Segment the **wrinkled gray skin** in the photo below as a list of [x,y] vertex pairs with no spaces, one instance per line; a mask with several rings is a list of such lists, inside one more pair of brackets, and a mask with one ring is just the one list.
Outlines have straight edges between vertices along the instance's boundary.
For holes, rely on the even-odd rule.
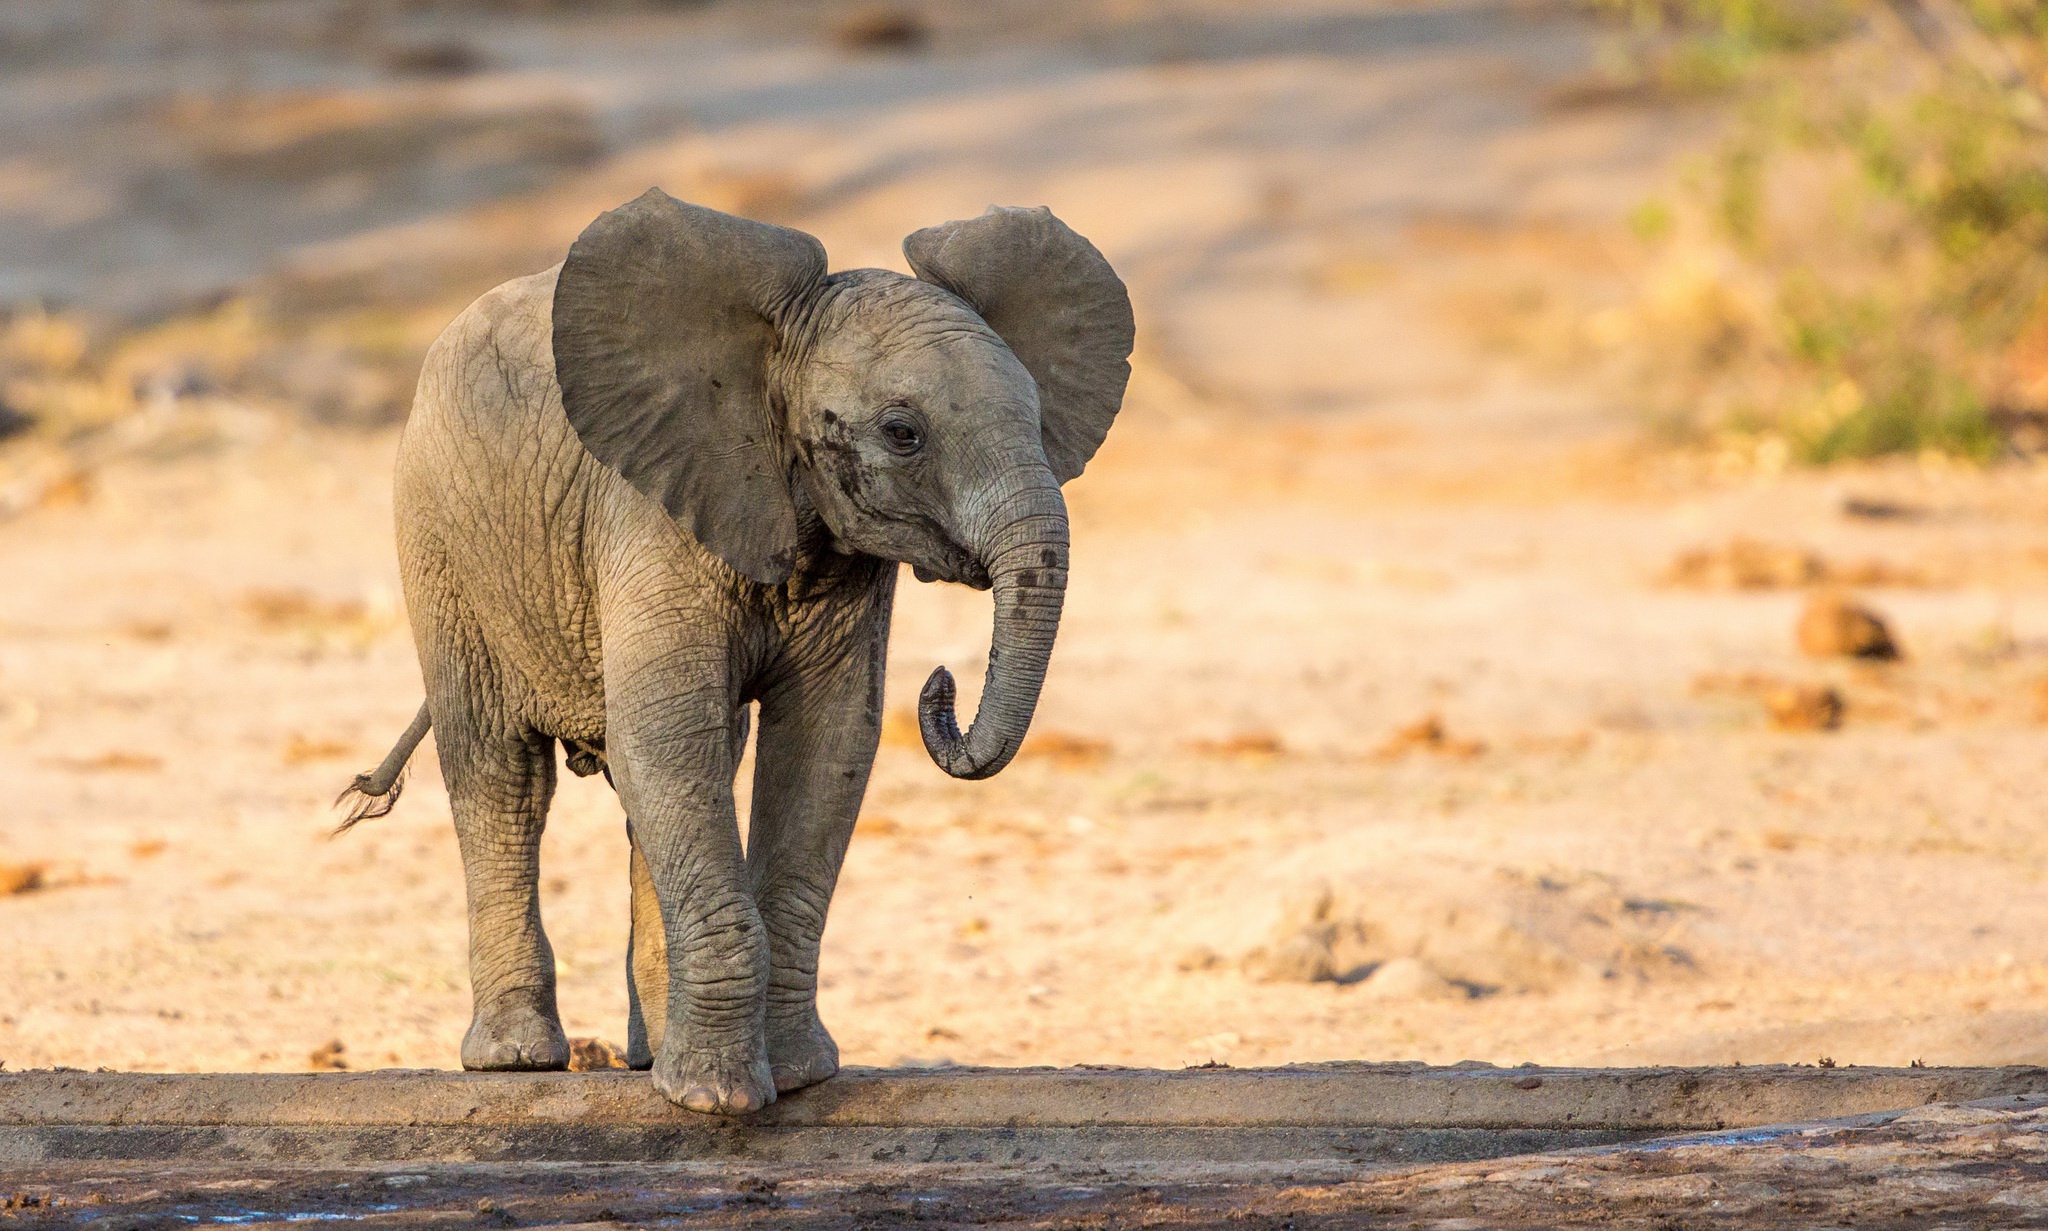
[[[474,1018],[460,1049],[467,1069],[563,1069],[569,1058],[537,896],[539,844],[554,783],[557,741],[577,773],[607,772],[624,805],[632,844],[629,1057],[671,1099],[699,1112],[746,1113],[837,1071],[837,1049],[815,1010],[816,966],[827,909],[876,752],[895,566],[995,591],[995,623],[984,699],[965,735],[955,725],[951,676],[936,671],[921,700],[921,723],[932,758],[955,777],[988,777],[1011,759],[1028,727],[1058,625],[1068,561],[1068,522],[1060,490],[1101,443],[1122,397],[1132,333],[1128,297],[1099,252],[1043,210],[1002,210],[917,233],[904,246],[920,279],[869,269],[829,275],[811,237],[682,204],[653,191],[592,224],[557,269],[507,283],[475,302],[433,346],[399,452],[395,501],[404,584],[427,691],[422,717],[379,771],[357,779],[364,814],[386,811],[406,756],[432,724],[468,880]],[[760,711],[750,842],[741,850],[732,788],[752,701]]]

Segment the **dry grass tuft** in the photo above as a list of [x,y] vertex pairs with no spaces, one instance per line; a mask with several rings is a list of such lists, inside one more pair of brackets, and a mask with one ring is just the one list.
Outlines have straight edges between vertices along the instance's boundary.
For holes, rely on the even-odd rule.
[[1794,589],[1823,584],[1908,587],[1928,584],[1928,578],[1920,571],[1873,559],[1837,564],[1806,548],[1738,536],[1721,545],[1693,547],[1680,552],[1659,577],[1660,584],[1684,589],[1750,591]]
[[1825,576],[1825,564],[1818,555],[1804,549],[1738,537],[1719,547],[1696,547],[1681,552],[1667,568],[1661,578],[1663,584],[1691,589],[1750,590],[1796,588],[1819,582]]
[[345,1056],[348,1047],[339,1038],[331,1040],[315,1049],[308,1055],[307,1064],[312,1071],[346,1071],[351,1067]]
[[1188,750],[1200,756],[1224,759],[1275,759],[1287,754],[1286,746],[1279,736],[1269,732],[1252,731],[1238,733],[1220,740],[1200,739],[1187,742]]
[[77,772],[116,772],[149,773],[162,771],[164,764],[162,758],[152,754],[117,749],[86,757],[55,757],[46,759],[48,764]]
[[894,836],[903,833],[906,827],[896,818],[886,815],[862,816],[857,822],[855,828],[856,836],[864,835],[876,837]]
[[1094,767],[1106,763],[1113,755],[1113,746],[1106,741],[1072,733],[1049,729],[1032,731],[1020,751],[1019,759],[1045,760],[1062,769],[1081,769]]
[[1439,714],[1430,714],[1415,722],[1400,728],[1378,749],[1375,755],[1381,760],[1394,760],[1416,751],[1462,759],[1476,758],[1486,752],[1486,745],[1478,740],[1456,737],[1451,734]]
[[572,1037],[569,1041],[570,1049],[569,1072],[587,1072],[624,1069],[628,1067],[623,1051],[615,1045],[603,1039],[594,1037]]
[[288,741],[282,755],[283,763],[293,766],[342,759],[352,755],[356,746],[351,742],[335,740],[312,740],[295,732]]
[[394,602],[321,598],[299,588],[287,589],[252,589],[239,599],[240,609],[266,632],[294,635],[314,647],[341,647],[359,650],[367,647],[400,625],[401,615]]

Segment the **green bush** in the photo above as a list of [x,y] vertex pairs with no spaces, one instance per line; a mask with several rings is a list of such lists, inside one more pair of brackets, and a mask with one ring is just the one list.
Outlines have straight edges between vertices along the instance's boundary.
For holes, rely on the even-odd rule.
[[[1922,48],[1917,62],[1901,66],[1897,51],[1905,27],[1890,8],[1769,0],[1697,0],[1677,5],[1608,0],[1628,21],[1642,69],[1672,89],[1695,90],[1708,80],[1739,98],[1739,117],[1715,155],[1696,174],[1674,225],[1668,206],[1644,206],[1629,221],[1652,248],[1702,247],[1722,284],[1689,288],[1698,302],[1638,332],[1656,350],[1652,364],[1665,418],[1682,411],[1707,435],[1778,436],[1792,457],[1812,464],[1928,449],[1983,462],[2007,449],[1996,424],[2048,412],[2048,113],[2032,85],[2048,60],[2048,4],[1982,0],[1953,14],[2013,71],[1987,72],[1985,57]],[[2038,362],[2019,343],[2037,333],[2043,339]],[[1712,75],[1674,66],[1720,64]]]

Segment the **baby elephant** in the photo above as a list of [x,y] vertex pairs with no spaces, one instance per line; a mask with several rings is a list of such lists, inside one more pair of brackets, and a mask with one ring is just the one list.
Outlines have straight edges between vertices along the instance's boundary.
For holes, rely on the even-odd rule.
[[[1103,443],[1128,381],[1134,322],[1125,287],[1097,249],[1044,209],[1002,208],[911,234],[903,247],[916,278],[873,269],[831,273],[813,236],[692,206],[653,190],[590,224],[557,268],[501,285],[468,308],[431,348],[398,455],[395,504],[403,580],[427,695],[422,711],[382,765],[354,782],[350,822],[389,811],[413,747],[433,728],[465,866],[474,1011],[460,1054],[468,1070],[564,1069],[569,1058],[537,895],[539,845],[555,780],[555,742],[578,775],[604,771],[623,802],[632,847],[628,1057],[669,1098],[697,1112],[746,1113],[835,1073],[839,1057],[814,1000],[821,933],[877,747],[896,568],[995,591],[986,687],[967,733],[957,727],[951,674],[936,669],[919,697],[921,735],[933,760],[955,778],[990,777],[1015,755],[1032,717],[1059,624],[1068,566],[1068,520],[1061,491]],[[760,707],[750,838],[742,851],[732,790],[753,701]]]

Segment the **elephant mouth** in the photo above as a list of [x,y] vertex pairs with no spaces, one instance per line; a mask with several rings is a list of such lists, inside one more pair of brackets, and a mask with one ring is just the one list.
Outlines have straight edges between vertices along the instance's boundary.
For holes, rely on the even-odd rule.
[[966,585],[982,592],[992,588],[993,580],[986,566],[966,549],[949,541],[944,544],[941,556],[935,563],[912,562],[913,574],[919,582],[943,581]]

